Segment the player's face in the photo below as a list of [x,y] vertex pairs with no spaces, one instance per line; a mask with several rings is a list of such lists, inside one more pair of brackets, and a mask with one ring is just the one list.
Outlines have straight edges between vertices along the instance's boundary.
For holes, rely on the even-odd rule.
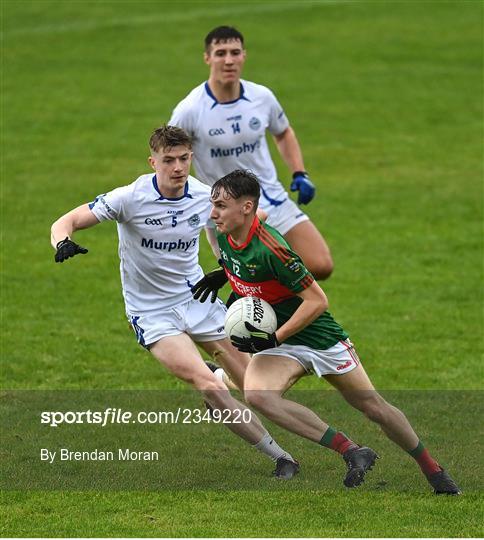
[[229,196],[224,189],[220,189],[216,197],[212,196],[211,200],[213,207],[211,211],[210,217],[216,225],[219,232],[225,234],[229,234],[243,227],[247,224],[247,220],[252,218],[253,209],[254,205],[252,201],[243,198],[239,199],[235,199]]
[[225,42],[211,43],[209,51],[204,54],[205,62],[210,66],[210,78],[215,80],[223,84],[239,81],[246,56],[246,53],[240,40],[229,40]]
[[192,152],[187,146],[175,146],[158,150],[158,152],[154,153],[148,158],[149,162],[156,173],[159,188],[163,195],[175,197],[181,192],[183,192],[189,173],[191,162]]

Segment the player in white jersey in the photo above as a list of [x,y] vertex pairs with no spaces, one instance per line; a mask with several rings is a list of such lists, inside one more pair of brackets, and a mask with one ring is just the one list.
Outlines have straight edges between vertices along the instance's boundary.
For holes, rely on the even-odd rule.
[[75,231],[91,227],[105,220],[116,220],[118,231],[121,281],[127,314],[140,344],[149,350],[157,360],[176,376],[194,386],[215,411],[222,411],[235,421],[226,424],[228,428],[276,461],[275,477],[288,479],[298,472],[300,466],[271,437],[254,414],[249,412],[250,422],[236,423],[237,415],[247,408],[232,397],[223,381],[214,374],[204,362],[195,345],[199,345],[209,354],[217,358],[241,390],[249,356],[236,350],[224,334],[225,307],[222,302],[202,304],[192,299],[191,287],[204,275],[198,263],[199,235],[207,223],[210,211],[210,188],[188,174],[191,162],[191,140],[187,133],[178,127],[166,126],[156,129],[151,138],[149,162],[156,173],[143,175],[131,184],[98,196],[92,203],[82,205],[61,217],[51,227],[51,243],[56,250],[55,261],[60,262],[88,251],[70,239]]
[[317,279],[325,279],[331,274],[333,267],[330,251],[324,239],[305,213],[291,200],[278,178],[276,169],[270,155],[266,139],[266,130],[270,132],[283,159],[294,177],[290,189],[298,192],[298,204],[308,204],[314,196],[315,188],[306,172],[298,140],[278,100],[268,88],[240,78],[246,56],[243,35],[233,27],[221,26],[210,32],[205,39],[205,51],[204,58],[210,69],[209,79],[195,88],[175,108],[169,123],[183,128],[193,137],[194,167],[198,178],[210,185],[234,169],[247,169],[253,171],[261,181],[261,208],[267,215],[267,223],[276,228],[302,258],[306,266]]

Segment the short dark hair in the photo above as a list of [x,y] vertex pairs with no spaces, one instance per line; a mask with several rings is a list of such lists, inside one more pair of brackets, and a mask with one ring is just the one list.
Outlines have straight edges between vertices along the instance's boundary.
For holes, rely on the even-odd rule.
[[208,33],[205,39],[205,51],[208,52],[212,42],[216,44],[220,42],[224,42],[232,40],[239,40],[244,47],[244,40],[243,36],[235,27],[225,26],[219,26]]
[[154,130],[151,136],[149,142],[150,149],[154,152],[158,152],[159,150],[178,146],[185,146],[191,149],[192,147],[192,139],[186,131],[178,127],[169,125],[164,125]]
[[238,199],[245,196],[253,199],[255,204],[255,209],[257,209],[260,196],[260,185],[257,176],[249,170],[236,169],[218,180],[213,184],[211,194],[213,198],[217,198],[223,188],[227,195],[234,199]]

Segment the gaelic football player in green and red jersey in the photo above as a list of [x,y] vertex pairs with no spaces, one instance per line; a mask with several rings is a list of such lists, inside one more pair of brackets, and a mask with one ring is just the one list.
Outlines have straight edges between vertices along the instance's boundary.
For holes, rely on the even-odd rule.
[[371,448],[358,446],[348,436],[327,424],[308,408],[284,397],[284,393],[307,372],[324,378],[338,390],[350,404],[378,424],[387,436],[415,459],[434,490],[436,494],[460,494],[459,488],[449,475],[430,454],[418,437],[402,412],[384,400],[374,388],[363,367],[347,334],[327,311],[328,303],[326,295],[303,264],[301,259],[276,230],[260,221],[256,214],[260,190],[257,177],[248,171],[235,170],[213,184],[211,197],[213,208],[210,216],[216,225],[223,269],[208,273],[193,289],[195,298],[206,299],[211,292],[213,302],[218,290],[228,280],[237,297],[256,296],[268,301],[276,311],[279,328],[272,334],[261,331],[246,323],[252,337],[242,338],[232,337],[232,342],[240,350],[254,354],[245,374],[244,387],[246,401],[275,423],[296,434],[334,450],[342,455],[347,465],[344,486],[355,487],[361,484],[367,471],[372,468],[378,455]]

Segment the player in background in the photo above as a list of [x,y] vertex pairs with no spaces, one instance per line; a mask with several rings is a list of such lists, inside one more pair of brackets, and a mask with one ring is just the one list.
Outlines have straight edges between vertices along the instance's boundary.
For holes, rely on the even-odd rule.
[[[138,342],[175,376],[195,387],[214,410],[231,411],[230,418],[247,408],[231,396],[225,384],[207,367],[195,345],[199,345],[209,354],[216,357],[235,383],[242,389],[245,370],[250,358],[232,347],[223,330],[226,309],[220,300],[206,307],[192,299],[191,286],[204,275],[198,263],[199,235],[206,224],[210,213],[210,188],[189,175],[191,159],[191,139],[181,128],[165,126],[154,131],[150,139],[150,155],[148,160],[155,173],[144,174],[132,183],[96,197],[92,203],[81,205],[60,218],[52,225],[51,242],[56,252],[54,261],[59,262],[88,251],[71,240],[74,232],[94,226],[103,221],[116,221],[118,231],[121,281],[127,316],[136,334]],[[288,479],[298,472],[299,466],[271,437],[253,413],[250,423],[226,423],[228,428],[271,458],[276,464],[275,477]]]
[[[246,296],[257,296],[272,304],[278,319],[278,329],[272,335],[245,323],[252,336],[248,338],[232,337],[232,343],[242,351],[254,354],[246,372],[244,383],[246,401],[272,421],[290,431],[337,452],[342,455],[347,465],[344,485],[348,487],[359,486],[378,456],[371,448],[359,446],[345,434],[330,426],[305,406],[285,398],[283,394],[307,372],[324,378],[338,390],[349,403],[379,425],[387,437],[413,457],[437,494],[459,494],[460,490],[449,475],[430,454],[418,437],[402,412],[384,400],[375,389],[365,371],[347,334],[327,311],[328,301],[325,294],[304,265],[301,259],[277,231],[261,221],[256,214],[260,191],[257,177],[248,171],[235,170],[215,183],[212,188],[212,219],[216,225],[223,269],[217,271],[220,276],[224,273],[237,297]],[[206,278],[194,287],[197,296],[208,291],[214,293],[215,289]]]
[[327,243],[305,213],[291,200],[277,176],[277,171],[270,155],[266,139],[266,130],[272,135],[278,150],[292,175],[291,191],[298,191],[298,204],[308,204],[315,196],[315,188],[306,171],[301,150],[295,134],[281,106],[271,90],[261,85],[241,79],[246,54],[243,35],[233,27],[219,26],[206,35],[204,59],[210,70],[208,80],[195,88],[175,107],[169,124],[183,127],[192,137],[194,156],[193,162],[197,177],[209,185],[236,168],[252,170],[260,180],[261,186],[260,208],[267,214],[267,222],[279,231],[301,256],[305,264],[317,280],[329,278],[333,268],[333,263]]

